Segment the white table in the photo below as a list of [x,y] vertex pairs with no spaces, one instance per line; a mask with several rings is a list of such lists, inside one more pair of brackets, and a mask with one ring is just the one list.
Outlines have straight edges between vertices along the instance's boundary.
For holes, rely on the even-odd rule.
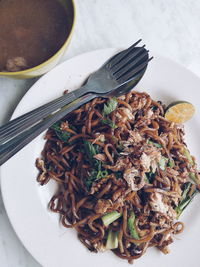
[[[72,41],[63,59],[64,60],[87,51],[110,47],[123,47],[129,45],[141,37],[150,50],[167,56],[178,62],[191,70],[200,76],[200,9],[200,0],[76,0],[77,10],[77,21]],[[38,267],[40,266],[25,249],[14,232],[6,214],[0,194],[0,267]],[[36,80],[13,80],[4,78],[0,78],[0,101],[1,105],[0,120],[1,124],[7,121],[21,98]]]

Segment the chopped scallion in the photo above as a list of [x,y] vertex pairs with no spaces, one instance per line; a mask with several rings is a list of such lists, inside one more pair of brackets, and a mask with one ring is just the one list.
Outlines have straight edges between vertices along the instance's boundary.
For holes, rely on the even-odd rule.
[[104,117],[108,115],[116,109],[118,103],[116,98],[114,97],[112,98],[110,98],[104,106],[102,114]]
[[107,118],[105,119],[104,120],[103,118],[102,123],[107,125],[111,128],[114,129],[118,128],[117,127],[113,122],[111,119]]
[[145,173],[144,178],[145,182],[149,184],[150,182],[146,174]]
[[122,216],[122,214],[116,211],[112,211],[114,212],[111,212],[103,216],[102,217],[103,224],[107,227],[109,225],[116,220]]
[[106,249],[114,249],[118,248],[118,232],[115,232],[111,230],[109,230],[107,239],[106,244]]
[[197,193],[197,191],[196,189],[190,197],[188,194],[189,192],[192,184],[191,183],[187,183],[189,184],[186,184],[185,188],[182,194],[182,197],[178,205],[175,209],[175,210],[177,214],[177,218],[179,218],[179,217],[183,211],[188,205],[192,200]]
[[154,142],[150,140],[148,140],[147,143],[150,144],[151,144],[158,148],[162,148],[162,145],[158,143]]
[[171,158],[168,162],[168,166],[171,168],[175,167],[173,166],[175,165],[173,160]]
[[133,211],[132,212],[131,210],[130,215],[128,219],[127,226],[128,226],[128,230],[130,234],[134,239],[138,239],[140,238],[136,230],[134,225],[135,221],[135,215]]
[[195,173],[190,172],[189,175],[189,177],[194,183],[199,184],[199,182],[197,178]]
[[188,160],[190,164],[193,164],[194,163],[189,151],[186,147],[184,150],[184,154],[185,156]]
[[162,157],[159,162],[160,163],[158,163],[161,170],[165,170],[166,166],[167,158],[163,157]]
[[146,172],[145,175],[146,177],[146,181],[147,179],[149,183],[153,183],[153,181],[155,177],[155,172]]
[[54,130],[54,131],[57,136],[61,141],[66,142],[69,140],[72,135],[72,134],[66,131],[62,131],[60,127],[60,122],[57,122],[53,124],[50,128]]
[[186,198],[191,186],[191,183],[187,183],[183,192],[182,195],[181,201],[182,201]]

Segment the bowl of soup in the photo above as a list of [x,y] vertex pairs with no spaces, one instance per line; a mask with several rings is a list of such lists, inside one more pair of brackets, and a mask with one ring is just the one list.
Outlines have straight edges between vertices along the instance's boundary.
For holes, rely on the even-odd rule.
[[0,0],[0,65],[0,76],[4,76],[16,78],[30,78],[42,75],[54,67],[59,61],[63,55],[70,41],[73,32],[75,20],[75,6],[73,0]]

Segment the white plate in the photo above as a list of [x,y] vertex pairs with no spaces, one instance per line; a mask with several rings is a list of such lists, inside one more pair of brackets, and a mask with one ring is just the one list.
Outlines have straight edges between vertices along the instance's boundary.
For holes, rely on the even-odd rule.
[[[77,240],[75,231],[70,229],[65,229],[59,222],[59,217],[55,214],[48,211],[47,205],[55,189],[55,184],[52,182],[43,187],[39,186],[36,181],[37,171],[35,167],[35,159],[40,155],[44,142],[41,135],[6,163],[2,168],[1,188],[6,209],[12,225],[22,242],[29,251],[43,266],[54,267],[62,267],[66,266],[75,267],[79,266],[86,267],[108,267],[113,266],[117,267],[128,266],[127,262],[118,258],[110,252],[95,254],[88,252],[86,248]],[[151,96],[157,100],[161,100],[167,104],[173,101],[181,99],[186,100],[193,103],[196,109],[195,116],[186,125],[187,142],[192,154],[196,156],[199,164],[200,162],[199,155],[200,147],[199,143],[200,129],[198,119],[200,116],[200,107],[199,103],[200,95],[200,79],[191,72],[166,58],[154,55],[154,59],[150,63],[147,71],[144,77],[137,87],[138,90],[148,92]],[[14,113],[13,118],[22,114],[61,95],[64,90],[77,88],[91,72],[95,70],[109,57],[115,53],[118,49],[108,49],[91,52],[81,55],[65,62],[54,69],[44,76],[29,90],[20,103]],[[198,196],[186,211],[181,219],[185,222],[186,227],[184,233],[175,238],[175,242],[171,246],[171,253],[166,256],[155,249],[149,249],[145,256],[135,261],[134,266],[142,267],[146,266],[163,267],[172,267],[176,266],[187,267],[198,267],[200,237],[199,232],[200,218],[199,209],[200,211],[199,198]]]

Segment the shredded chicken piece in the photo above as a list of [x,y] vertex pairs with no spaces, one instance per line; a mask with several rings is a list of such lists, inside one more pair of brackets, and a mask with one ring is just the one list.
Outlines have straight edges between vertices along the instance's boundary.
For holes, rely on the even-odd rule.
[[134,118],[134,116],[130,109],[126,108],[119,108],[119,110],[122,110],[125,115],[126,115],[129,120],[133,120]]
[[[126,169],[123,175],[123,179],[124,178],[131,189],[131,190],[136,191],[140,190],[145,184],[145,180],[143,175],[142,177],[141,175],[137,169],[134,168],[136,167],[133,167],[129,169]],[[138,178],[140,179],[139,183],[137,182]]]
[[107,158],[105,154],[97,154],[92,157],[100,161],[104,162],[108,159]]
[[158,162],[159,162],[161,158],[161,154],[159,150],[156,148],[152,146],[145,149],[144,147],[144,151],[146,151],[142,153],[140,160],[141,160],[141,164],[145,171],[145,172],[149,172],[150,171],[150,167],[152,168],[152,172],[155,172],[158,166]]
[[143,152],[141,158],[140,157],[141,163],[141,164],[146,172],[149,172],[150,171],[151,161],[151,157],[147,155],[147,154]]
[[136,101],[132,103],[131,102],[131,107],[135,110],[141,110],[145,105],[147,101],[147,98],[145,97],[140,97],[142,98],[138,99],[138,101]]
[[134,130],[129,132],[129,136],[128,140],[129,142],[138,143],[142,141],[143,139],[141,135],[138,131]]
[[133,114],[130,109],[124,107],[121,107],[117,109],[122,112],[125,116],[124,117],[119,113],[121,112],[116,112],[116,119],[117,117],[119,121],[127,122],[125,121],[130,120],[134,120],[135,116]]
[[173,219],[176,219],[177,215],[173,208],[169,205],[163,202],[163,198],[162,194],[158,193],[151,193],[150,198],[149,204],[150,204],[152,210],[156,212],[159,212]]

